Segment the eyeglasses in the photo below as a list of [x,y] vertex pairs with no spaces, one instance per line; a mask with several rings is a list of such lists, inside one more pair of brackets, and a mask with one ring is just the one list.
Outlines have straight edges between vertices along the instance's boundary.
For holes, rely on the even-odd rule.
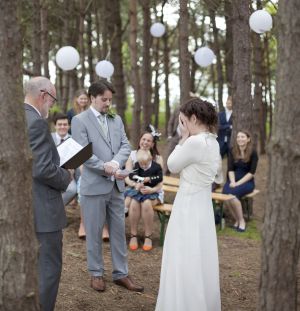
[[39,91],[47,94],[53,99],[53,102],[56,102],[57,100],[57,98],[52,95],[52,94],[45,90],[41,90]]

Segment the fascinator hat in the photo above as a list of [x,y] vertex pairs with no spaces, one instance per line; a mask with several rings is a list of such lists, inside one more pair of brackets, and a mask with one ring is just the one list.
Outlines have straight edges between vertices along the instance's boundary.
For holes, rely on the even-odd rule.
[[155,141],[159,140],[159,139],[161,135],[162,134],[158,132],[153,125],[149,124],[146,129],[153,137]]

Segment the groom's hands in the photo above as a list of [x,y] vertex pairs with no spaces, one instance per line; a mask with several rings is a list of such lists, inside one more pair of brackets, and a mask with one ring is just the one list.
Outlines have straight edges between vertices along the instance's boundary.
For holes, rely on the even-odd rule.
[[104,169],[106,174],[110,175],[114,175],[115,173],[119,168],[119,167],[118,163],[114,162],[115,161],[112,161],[104,163]]

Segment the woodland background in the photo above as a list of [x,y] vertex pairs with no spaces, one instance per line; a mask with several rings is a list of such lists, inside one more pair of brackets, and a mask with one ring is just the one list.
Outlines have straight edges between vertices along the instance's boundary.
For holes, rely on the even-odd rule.
[[[258,290],[258,309],[272,311],[297,310],[299,244],[300,238],[300,148],[299,144],[300,126],[300,61],[300,0],[259,1],[241,0],[172,0],[168,1],[140,0],[72,0],[31,0],[0,0],[0,143],[2,147],[0,153],[0,310],[38,310],[36,261],[38,248],[34,235],[31,189],[31,173],[32,157],[29,149],[24,115],[22,87],[23,81],[34,75],[49,75],[53,67],[57,72],[49,78],[54,79],[58,91],[59,105],[56,109],[66,110],[76,89],[96,80],[94,66],[100,60],[107,58],[114,64],[115,70],[112,80],[117,91],[114,100],[116,110],[125,120],[131,143],[135,146],[141,129],[151,121],[163,131],[170,116],[172,89],[175,83],[175,76],[179,77],[179,103],[185,101],[191,92],[216,101],[219,110],[223,109],[223,101],[229,93],[233,98],[233,136],[238,128],[245,128],[253,132],[260,153],[268,152],[268,169],[265,175],[267,188],[265,200],[262,205],[264,215],[262,229],[260,277],[258,286],[251,291]],[[71,45],[77,48],[81,57],[80,65],[73,71],[63,72],[53,66],[56,50],[65,45]],[[270,32],[260,36],[249,30],[249,17],[252,11],[263,7],[272,14],[274,26]],[[197,47],[208,45],[216,55],[216,63],[204,69],[197,66],[192,57]],[[160,39],[152,38],[149,31],[151,24],[156,21],[163,21],[167,27],[167,33]],[[166,17],[174,8],[174,23],[166,23]],[[124,117],[132,112],[131,120]]]

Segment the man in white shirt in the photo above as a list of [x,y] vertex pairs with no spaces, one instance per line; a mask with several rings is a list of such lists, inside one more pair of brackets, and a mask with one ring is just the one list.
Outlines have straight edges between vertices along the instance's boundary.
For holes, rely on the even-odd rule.
[[[54,122],[55,132],[52,132],[51,134],[55,144],[57,146],[64,142],[66,140],[71,137],[69,133],[68,133],[70,126],[69,124],[67,115],[61,113],[57,113],[54,117]],[[80,173],[79,169],[76,169],[75,172],[74,177],[70,183],[66,191],[62,193],[63,202],[65,206],[68,204],[76,197],[77,193],[77,182],[80,175]]]

